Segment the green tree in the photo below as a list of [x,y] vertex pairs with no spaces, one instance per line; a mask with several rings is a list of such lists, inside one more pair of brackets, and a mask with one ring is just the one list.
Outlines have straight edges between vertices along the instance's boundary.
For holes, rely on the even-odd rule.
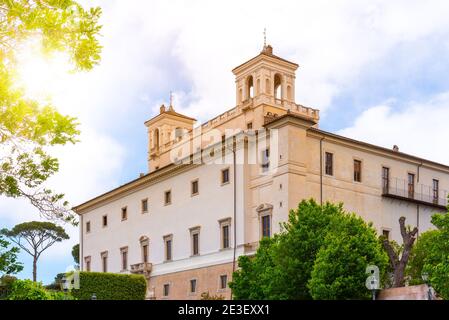
[[17,255],[19,252],[19,248],[15,247],[10,248],[10,243],[4,239],[2,234],[0,234],[0,275],[7,274],[14,274],[19,272],[23,269],[23,265],[17,261]]
[[430,255],[434,250],[435,245],[438,245],[439,238],[441,232],[438,230],[430,230],[421,234],[412,250],[410,257],[409,263],[407,267],[406,274],[409,279],[409,284],[416,285],[423,283],[422,277],[423,269],[425,263],[429,263],[433,265],[437,263],[439,259],[435,260],[433,256]]
[[421,283],[421,274],[426,271],[429,275],[429,281],[439,295],[445,299],[449,299],[449,214],[436,214],[432,216],[431,222],[437,229],[423,233],[419,238],[415,247],[412,252],[410,266],[408,270],[413,282],[417,283]]
[[64,229],[50,222],[41,222],[34,221],[30,222],[22,223],[15,226],[10,230],[6,229],[2,229],[0,233],[8,237],[21,248],[33,257],[33,281],[36,281],[37,275],[37,263],[41,254],[55,243],[69,238]]
[[263,238],[261,241],[255,257],[241,256],[239,257],[238,264],[240,269],[233,274],[233,280],[229,284],[229,286],[232,290],[233,299],[244,300],[255,300],[270,299],[272,287],[271,288],[272,283],[271,279],[274,277],[273,268],[275,267],[275,263],[273,260],[273,251],[278,238],[276,235],[273,239],[269,238]]
[[[239,258],[239,270],[234,273],[233,280],[230,284],[235,299],[312,299],[311,291],[309,284],[316,261],[317,256],[321,250],[328,249],[327,241],[331,239],[329,235],[335,229],[343,230],[354,230],[354,233],[362,232],[361,237],[369,239],[360,245],[369,245],[369,249],[376,248],[377,252],[382,251],[374,230],[369,226],[359,226],[361,219],[352,224],[346,220],[352,221],[351,216],[344,212],[342,204],[336,205],[329,203],[320,206],[313,200],[301,202],[296,210],[291,210],[288,221],[282,224],[284,231],[270,239],[262,239],[260,246],[254,257],[243,256]],[[353,263],[356,271],[363,270],[363,280],[360,285],[364,286],[366,277],[365,272],[367,265],[377,261],[368,258],[364,259],[357,259]],[[337,258],[343,261],[349,261],[357,255],[346,256],[350,253],[342,251],[343,256]],[[345,269],[341,269],[342,274],[334,273],[333,276],[345,277],[347,274]],[[349,233],[348,241],[351,245],[356,237]],[[346,235],[342,230],[339,234],[344,243]],[[356,248],[362,255],[364,248]],[[374,244],[371,242],[374,231]],[[382,263],[378,263],[379,268],[383,267]],[[345,229],[345,223],[350,224]]]
[[47,147],[76,142],[79,132],[75,118],[58,113],[51,104],[43,105],[26,97],[23,88],[17,87],[17,54],[25,42],[30,39],[37,39],[41,42],[44,53],[49,55],[57,51],[67,52],[75,70],[89,70],[99,62],[101,48],[97,39],[100,29],[98,22],[101,12],[100,8],[85,9],[75,1],[69,0],[0,0],[0,147],[2,151],[0,162],[0,195],[16,198],[21,197],[28,199],[39,211],[41,215],[49,219],[59,219],[75,223],[75,216],[68,208],[67,202],[63,200],[63,194],[57,193],[45,187],[46,180],[59,170],[58,160],[47,153]]
[[79,265],[80,261],[79,263],[79,244],[77,244],[72,247],[72,256],[76,264]]
[[371,224],[367,224],[362,218],[352,214],[334,216],[330,224],[331,228],[325,238],[322,246],[317,254],[310,280],[308,284],[313,298],[323,300],[346,299],[368,299],[370,294],[365,285],[366,277],[367,279],[366,267],[370,265],[376,265],[383,273],[388,265],[388,258],[378,238],[375,230]]

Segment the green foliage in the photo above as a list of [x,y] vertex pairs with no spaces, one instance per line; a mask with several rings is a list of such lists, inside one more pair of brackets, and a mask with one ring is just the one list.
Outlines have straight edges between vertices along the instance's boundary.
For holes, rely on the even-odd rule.
[[308,285],[313,298],[321,300],[348,299],[370,299],[370,293],[366,288],[365,283],[367,276],[366,271],[366,267],[370,265],[375,265],[381,270],[386,270],[388,263],[388,258],[379,241],[375,230],[372,226],[367,224],[361,217],[358,217],[354,214],[337,215],[332,219],[330,232],[327,233],[323,244],[318,253],[314,264],[311,278]]
[[422,284],[423,282],[422,278],[423,268],[425,263],[436,264],[435,257],[431,256],[433,251],[433,247],[436,245],[439,240],[440,232],[439,230],[430,230],[421,234],[412,250],[406,272],[409,279],[409,284],[414,285]]
[[23,268],[23,264],[17,261],[17,254],[19,253],[19,249],[16,247],[9,248],[10,243],[4,239],[2,234],[0,232],[0,274],[12,274],[20,272]]
[[75,299],[69,295],[71,294],[65,294],[61,292],[55,292],[47,290],[43,287],[42,283],[38,282],[34,282],[30,280],[17,280],[12,283],[12,288],[11,292],[8,297],[9,300],[72,300]]
[[62,281],[65,276],[65,273],[58,273],[55,277],[53,282],[45,287],[46,289],[56,291],[61,291],[62,289],[61,284],[62,286]]
[[93,294],[95,294],[98,300],[145,300],[147,282],[143,275],[129,275],[108,273],[90,272],[80,272],[80,289],[72,289],[72,295],[79,300],[90,300]]
[[424,233],[419,237],[416,245],[412,252],[410,266],[407,272],[411,278],[413,283],[422,283],[421,276],[423,272],[429,273],[429,281],[439,295],[444,299],[449,299],[449,214],[436,214],[432,216],[432,224],[436,226],[437,230],[428,231]]
[[12,291],[9,296],[9,300],[49,300],[50,296],[41,283],[30,281],[32,280],[16,280],[12,286]]
[[253,300],[260,299],[269,299],[271,288],[271,282],[270,278],[274,277],[274,273],[271,272],[275,266],[272,256],[274,246],[278,238],[276,236],[272,239],[268,238],[263,238],[260,243],[260,245],[255,257],[251,258],[247,256],[240,256],[238,262],[240,270],[236,271],[233,275],[233,280],[229,284],[229,286],[232,290],[234,299],[249,299]]
[[254,258],[250,259],[244,256],[239,258],[239,264],[240,270],[234,274],[233,281],[230,286],[236,299],[311,299],[307,285],[313,266],[316,254],[321,246],[329,225],[330,217],[342,210],[341,206],[332,205],[328,203],[322,207],[313,200],[300,202],[297,209],[290,212],[288,221],[283,224],[284,232],[269,239],[263,239]]
[[17,53],[25,41],[37,38],[41,43],[45,54],[50,54],[56,51],[63,51],[69,54],[72,64],[76,70],[89,70],[99,62],[101,48],[97,39],[100,29],[98,22],[101,12],[100,8],[83,9],[75,0],[48,0],[44,1],[28,0],[15,1],[0,0],[0,144],[4,155],[0,161],[0,195],[16,198],[21,197],[29,199],[32,205],[36,207],[42,215],[48,218],[76,223],[75,217],[68,208],[68,203],[62,200],[64,195],[56,193],[44,186],[45,181],[59,169],[58,160],[46,153],[46,147],[76,142],[79,132],[77,128],[78,124],[74,118],[60,114],[51,104],[43,105],[26,97],[23,89],[17,86]]
[[9,275],[5,275],[0,278],[0,300],[8,298],[9,294],[12,290],[12,285],[17,279],[16,277]]
[[79,265],[79,244],[77,244],[73,246],[72,251],[72,256],[76,264]]
[[[291,210],[288,221],[283,224],[283,232],[269,239],[263,239],[254,257],[240,256],[239,261],[239,270],[234,273],[233,280],[229,285],[232,290],[235,299],[304,299],[321,298],[316,285],[335,291],[340,282],[350,282],[351,277],[362,280],[357,288],[363,287],[365,292],[356,291],[354,287],[347,291],[330,294],[333,298],[352,298],[360,292],[359,298],[364,298],[368,290],[364,287],[366,278],[365,269],[370,264],[377,264],[381,271],[386,265],[387,258],[384,253],[373,228],[365,224],[362,219],[355,217],[344,212],[342,204],[336,205],[329,203],[320,206],[313,200],[301,202],[296,210]],[[330,268],[331,262],[341,266],[336,270],[326,270],[325,265]],[[332,243],[336,243],[337,247],[332,253]],[[316,273],[312,282],[312,271]],[[316,257],[320,257],[318,266]],[[334,257],[335,261],[330,261],[330,257]]]

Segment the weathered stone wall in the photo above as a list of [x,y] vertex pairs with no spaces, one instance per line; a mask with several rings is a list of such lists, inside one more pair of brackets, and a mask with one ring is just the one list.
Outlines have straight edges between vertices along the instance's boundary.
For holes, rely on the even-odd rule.
[[[405,287],[386,289],[381,291],[380,292],[377,297],[378,300],[428,300],[428,290],[429,290],[427,285],[424,284],[422,285],[411,286]],[[436,299],[432,293],[432,299]]]

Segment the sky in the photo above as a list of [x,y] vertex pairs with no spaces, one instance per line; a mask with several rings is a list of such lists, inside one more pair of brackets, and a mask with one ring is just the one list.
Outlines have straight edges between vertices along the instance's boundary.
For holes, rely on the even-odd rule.
[[[70,74],[58,63],[36,65],[36,59],[29,59],[31,66],[24,63],[25,82],[37,92],[46,92],[60,112],[79,118],[81,143],[49,150],[60,159],[60,172],[49,180],[49,185],[66,194],[66,199],[74,206],[138,177],[140,173],[147,172],[147,138],[144,123],[158,112],[160,104],[169,102],[169,92],[173,90],[175,110],[203,122],[235,106],[235,84],[231,69],[260,53],[263,45],[263,29],[267,29],[267,42],[273,46],[275,54],[300,65],[296,75],[296,102],[321,110],[320,129],[390,148],[396,144],[402,151],[449,165],[449,148],[445,147],[449,129],[449,2],[412,0],[382,1],[337,0],[333,1],[214,1],[206,0],[172,1],[116,0],[82,1],[83,5],[103,7],[101,40],[103,47],[101,64],[89,72]],[[78,242],[78,229],[64,224],[71,239],[54,245],[41,257],[38,267],[38,279],[49,284],[58,272],[63,272],[72,264],[71,247]],[[24,200],[0,198],[0,227],[11,227],[20,222],[41,219],[35,209]],[[26,266],[18,277],[31,279],[31,258],[22,252],[20,259]]]

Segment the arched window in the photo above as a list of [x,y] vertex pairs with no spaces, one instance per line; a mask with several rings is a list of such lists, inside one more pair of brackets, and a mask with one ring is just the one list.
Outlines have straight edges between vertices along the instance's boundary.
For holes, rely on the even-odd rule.
[[288,85],[287,88],[287,98],[288,100],[292,100],[292,92],[291,92],[292,90],[290,85]]
[[267,78],[265,82],[265,90],[266,94],[270,94],[271,93],[271,89],[270,80]]
[[274,78],[274,94],[276,99],[282,99],[282,92],[281,88],[282,80],[280,75],[278,74],[276,74]]
[[159,133],[159,129],[155,129],[154,132],[153,140],[154,142],[154,146],[157,150],[159,147],[160,140]]
[[260,79],[257,79],[256,93],[255,94],[257,95],[261,93],[261,87],[260,89],[261,82],[260,84]]
[[247,98],[253,98],[254,94],[254,88],[253,77],[251,76],[249,76],[247,80]]
[[175,130],[175,140],[179,140],[182,138],[184,131],[183,133],[183,128],[177,127]]

